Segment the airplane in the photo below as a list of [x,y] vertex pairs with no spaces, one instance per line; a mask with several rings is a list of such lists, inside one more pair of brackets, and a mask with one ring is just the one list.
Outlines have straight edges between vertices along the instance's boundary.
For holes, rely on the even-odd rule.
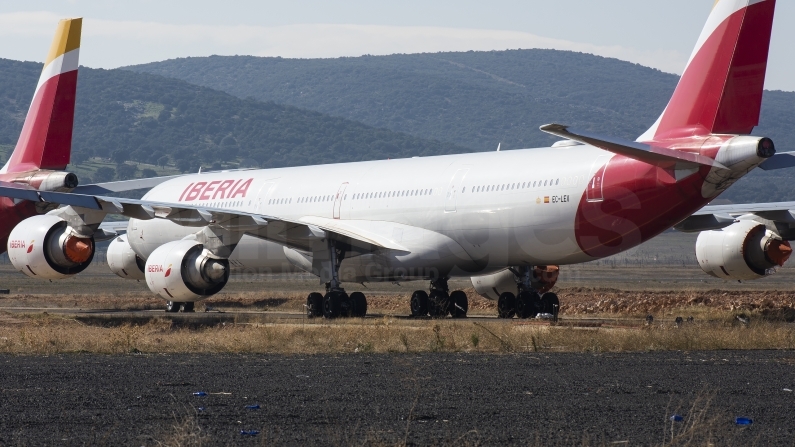
[[[70,161],[77,81],[82,18],[60,20],[17,143],[7,162],[0,170],[0,184],[16,188],[45,197],[51,192],[110,193],[151,187],[173,177],[103,183],[80,186],[78,176],[65,170]],[[53,250],[61,253],[67,266],[59,269],[65,273],[73,274],[83,270],[93,259],[95,240],[110,236],[98,228],[100,221],[90,222],[85,229],[67,228],[63,225],[53,227],[50,236]],[[7,246],[14,243],[9,241],[10,234],[26,219],[51,211],[58,205],[40,201],[19,200],[3,197],[0,201],[0,252],[5,251]],[[56,213],[68,213],[74,210],[61,210]]]
[[[368,299],[360,292],[346,293],[343,282],[429,280],[428,290],[415,290],[408,304],[413,316],[466,317],[468,298],[461,290],[449,291],[449,278],[470,277],[477,292],[497,302],[499,318],[530,318],[556,310],[560,298],[550,290],[557,280],[559,267],[600,259],[632,248],[683,222],[760,164],[781,157],[770,138],[749,135],[758,123],[776,0],[717,0],[668,105],[650,129],[634,141],[613,138],[559,124],[543,125],[540,129],[564,140],[545,148],[233,172],[205,173],[174,178],[154,187],[140,200],[60,192],[34,194],[12,186],[0,185],[0,195],[42,204],[59,204],[72,211],[68,218],[52,213],[30,217],[14,228],[7,247],[12,264],[27,276],[50,279],[70,276],[70,260],[57,250],[48,250],[55,227],[84,228],[81,217],[112,213],[130,216],[126,235],[116,238],[108,248],[109,266],[121,277],[145,280],[150,290],[165,299],[167,312],[193,311],[196,302],[222,291],[233,273],[305,271],[316,275],[326,291],[307,296],[306,309],[308,317],[366,316]],[[705,244],[716,251],[722,247],[712,238]]]

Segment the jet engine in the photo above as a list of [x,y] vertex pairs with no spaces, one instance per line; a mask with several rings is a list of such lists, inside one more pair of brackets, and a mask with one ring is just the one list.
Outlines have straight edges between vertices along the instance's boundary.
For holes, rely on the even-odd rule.
[[112,241],[108,247],[107,252],[107,262],[111,271],[122,278],[140,280],[146,278],[144,273],[146,264],[144,260],[135,253],[127,241],[126,236],[119,236]]
[[[505,292],[517,293],[517,278],[511,269],[506,269],[493,274],[475,277],[471,277],[471,281],[477,293],[486,298],[494,300],[498,300],[500,295]],[[537,266],[532,269],[531,286],[540,293],[544,293],[550,290],[555,284],[558,278],[559,270],[559,266]]]
[[79,234],[59,217],[51,215],[40,215],[28,218],[19,223],[10,233],[7,246],[9,258],[16,269],[28,276],[43,279],[61,279],[81,272],[89,266],[94,256],[95,250],[95,245],[93,237],[86,237]]
[[145,266],[145,276],[147,284],[151,290],[168,301],[177,302],[192,302],[200,300],[219,292],[227,284],[230,273],[229,260],[215,257],[198,242],[191,240],[181,240],[164,244],[154,250],[147,260]]
[[789,242],[783,240],[759,222],[749,220],[735,223],[721,230],[704,231],[699,234],[696,244],[696,254],[699,264],[703,271],[712,276],[725,279],[742,280],[750,280],[762,278],[775,273],[777,267],[783,266],[792,254],[792,250]]

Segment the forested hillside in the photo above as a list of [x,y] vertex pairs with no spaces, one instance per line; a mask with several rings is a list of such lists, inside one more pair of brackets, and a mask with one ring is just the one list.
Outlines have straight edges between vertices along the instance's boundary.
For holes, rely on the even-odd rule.
[[[309,109],[427,138],[442,140],[477,150],[494,150],[500,141],[504,149],[543,146],[555,140],[537,130],[540,125],[552,122],[563,123],[609,135],[633,139],[649,127],[664,108],[678,80],[677,76],[627,62],[587,54],[549,50],[511,50],[505,51],[399,55],[328,59],[290,59],[241,56],[186,58],[128,67],[132,71],[159,74],[222,90],[242,98],[250,97]],[[780,150],[795,150],[795,92],[765,92],[761,123],[754,133],[772,137]],[[723,197],[735,201],[772,200],[795,200],[795,171],[755,173],[729,190]]]
[[[465,152],[470,150],[453,144],[427,140],[383,129],[378,129],[356,122],[290,106],[239,98],[226,93],[174,79],[128,71],[80,68],[73,148],[73,163],[88,163],[90,157],[109,159],[118,166],[128,160],[159,165],[175,164],[181,171],[196,170],[200,166],[244,166],[273,167]],[[6,150],[16,142],[41,70],[41,64],[0,59],[0,147]]]

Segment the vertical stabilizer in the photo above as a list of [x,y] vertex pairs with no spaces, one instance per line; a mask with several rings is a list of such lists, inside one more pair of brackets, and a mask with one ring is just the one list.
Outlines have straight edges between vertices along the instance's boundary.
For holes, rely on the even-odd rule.
[[75,105],[82,18],[60,21],[37,86],[17,144],[2,172],[20,172],[39,169],[63,170],[69,164],[70,158]]
[[776,0],[717,0],[668,106],[657,121],[638,141],[649,141],[715,134],[749,134],[758,123],[768,58],[768,53]]

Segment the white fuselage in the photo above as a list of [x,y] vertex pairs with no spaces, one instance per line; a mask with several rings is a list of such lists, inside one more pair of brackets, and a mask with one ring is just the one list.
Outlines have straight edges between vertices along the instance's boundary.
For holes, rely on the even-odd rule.
[[[421,278],[428,276],[428,268],[450,276],[469,276],[491,272],[513,265],[571,264],[592,260],[577,244],[574,233],[575,215],[580,201],[593,174],[611,158],[613,154],[588,146],[533,149],[271,169],[195,174],[171,180],[151,190],[144,199],[160,202],[181,203],[234,210],[329,226],[339,225],[361,234],[376,235],[406,250],[385,250],[377,254],[348,258],[343,262],[343,279],[350,280]],[[297,264],[289,261],[281,245],[245,236],[229,260],[236,272],[281,272],[295,270]],[[198,230],[160,219],[146,220],[131,219],[128,230],[130,245],[144,259],[161,244],[180,239]]]

